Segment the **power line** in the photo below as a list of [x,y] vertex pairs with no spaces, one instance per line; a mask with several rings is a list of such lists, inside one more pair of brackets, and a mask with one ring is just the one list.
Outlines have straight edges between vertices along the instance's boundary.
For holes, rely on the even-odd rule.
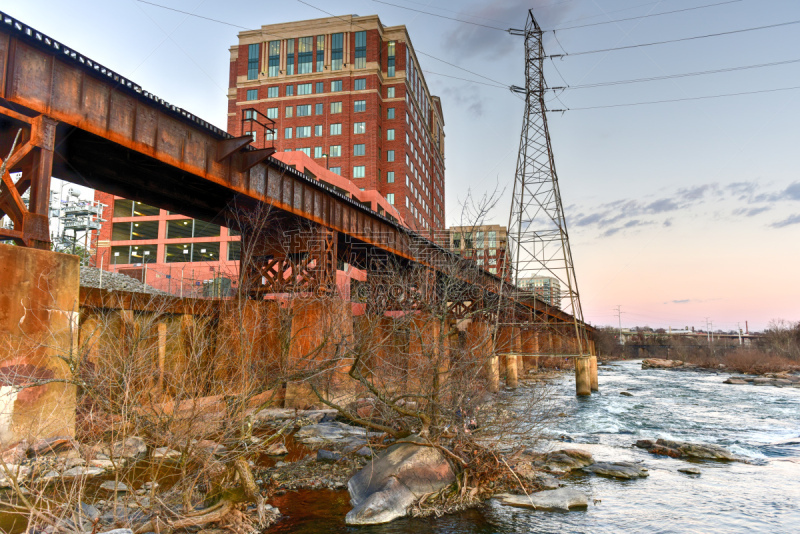
[[507,90],[509,89],[509,86],[502,85],[497,83],[491,83],[468,79],[454,76],[431,71],[427,70],[424,70],[425,74],[430,74],[449,78],[463,81],[471,83],[479,84],[491,87]]
[[181,10],[158,4],[154,3],[144,0],[136,0],[137,2],[145,4],[180,13],[202,19],[238,28],[246,30],[253,29],[220,20],[202,16],[196,14]]
[[456,18],[421,10],[392,3],[381,0],[371,0],[374,2],[399,8],[436,17],[455,21],[504,32],[507,32],[507,29],[497,27]]
[[554,32],[595,26],[627,21],[635,20],[672,14],[690,11],[741,2],[743,0],[727,0],[727,1],[680,9],[676,10],[644,15],[613,20],[608,21],[604,21],[573,26],[564,27],[546,31]]
[[735,34],[753,31],[783,27],[800,23],[800,20],[785,22],[768,25],[728,31],[676,39],[648,43],[644,43],[610,48],[584,51],[572,53],[558,54],[547,56],[552,58],[561,57],[566,57],[583,55],[607,52],[645,47],[678,42],[688,41],[701,39]]
[[790,60],[750,65],[710,70],[650,77],[594,83],[580,85],[548,88],[549,91],[593,88],[646,82],[713,74],[760,68],[784,65],[796,63],[800,63],[800,58]]
[[800,89],[800,86],[788,87],[753,91],[732,93],[675,99],[618,104],[573,108],[569,108],[554,110],[546,110],[549,112],[558,112],[563,113],[569,111],[588,110],[610,108],[625,107],[645,105],[666,103],[710,99],[757,94],[795,90]]

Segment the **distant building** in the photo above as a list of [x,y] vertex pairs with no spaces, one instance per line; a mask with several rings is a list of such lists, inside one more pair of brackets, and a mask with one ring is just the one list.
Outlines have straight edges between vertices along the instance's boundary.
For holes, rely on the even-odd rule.
[[[502,276],[506,258],[507,236],[507,228],[499,225],[478,225],[476,226],[458,226],[449,228],[449,248],[467,259],[473,260],[482,268],[492,274]],[[510,268],[506,274],[506,278],[510,280]]]
[[384,26],[377,16],[345,16],[267,25],[238,33],[238,44],[230,48],[230,72],[228,118],[228,132],[235,135],[252,134],[256,148],[274,146],[279,152],[300,151],[331,171],[354,182],[360,189],[377,191],[398,210],[410,228],[429,237],[444,228],[445,214],[444,120],[440,99],[430,93],[405,26]]
[[558,279],[550,277],[538,276],[523,278],[518,279],[517,284],[520,289],[533,291],[533,293],[552,306],[561,307],[561,294],[560,283]]

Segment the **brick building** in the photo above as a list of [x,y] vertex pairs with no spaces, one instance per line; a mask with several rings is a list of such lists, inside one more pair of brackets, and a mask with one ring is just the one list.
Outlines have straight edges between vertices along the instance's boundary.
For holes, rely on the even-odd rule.
[[405,26],[385,27],[376,16],[345,16],[269,25],[239,33],[239,43],[231,48],[228,120],[228,131],[234,135],[253,134],[255,147],[275,146],[279,152],[301,151],[323,166],[355,183],[360,189],[377,191],[398,210],[410,228],[427,235],[444,228],[444,123],[440,99],[429,92]]
[[[477,265],[492,274],[502,276],[506,258],[507,242],[507,228],[499,225],[474,225],[472,226],[458,226],[449,228],[449,248],[467,259],[475,260]],[[510,268],[506,274],[506,279],[510,280],[512,274]]]

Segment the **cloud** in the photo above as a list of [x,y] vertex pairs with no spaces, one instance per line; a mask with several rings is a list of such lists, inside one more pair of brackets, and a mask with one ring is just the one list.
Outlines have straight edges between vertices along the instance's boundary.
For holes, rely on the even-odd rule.
[[458,108],[467,112],[475,116],[482,116],[484,112],[483,104],[484,100],[481,96],[479,89],[474,86],[461,85],[456,87],[448,87],[442,92],[447,98],[448,102],[454,102]]
[[[567,2],[560,4],[554,4],[548,0],[489,0],[480,4],[468,6],[458,18],[506,30],[510,27],[524,29],[529,9],[533,9],[539,23],[544,27],[552,27],[559,23],[573,7]],[[460,23],[444,35],[447,49],[457,51],[460,58],[490,58],[494,60],[515,50],[522,51],[522,38],[502,34],[496,29],[464,23]],[[540,20],[539,13],[544,13],[546,18]]]
[[663,227],[671,227],[672,225],[672,219],[667,219],[662,223]]
[[702,199],[709,190],[717,188],[717,184],[706,184],[694,187],[681,189],[677,191],[677,196],[683,199],[693,201]]
[[793,200],[800,200],[800,182],[796,182],[789,185],[782,194],[787,198]]
[[772,208],[769,206],[764,206],[756,208],[740,208],[733,211],[733,215],[739,216],[752,217],[759,214],[770,210]]
[[690,302],[692,300],[690,299],[682,299],[680,300],[675,300],[671,301],[672,303],[677,304],[685,304]]
[[682,207],[672,199],[665,198],[655,201],[648,205],[646,209],[648,213],[661,213],[669,211],[674,211]]
[[800,224],[800,214],[795,214],[785,219],[771,224],[770,226],[774,228],[782,228],[796,224]]

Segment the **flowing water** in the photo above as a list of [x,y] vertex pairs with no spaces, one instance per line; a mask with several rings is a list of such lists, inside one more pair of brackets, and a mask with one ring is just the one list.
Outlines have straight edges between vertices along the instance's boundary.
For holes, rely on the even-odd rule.
[[[573,377],[566,375],[555,382],[555,391],[566,415],[551,431],[554,436],[562,436],[571,443],[549,443],[553,448],[580,448],[590,451],[598,461],[639,461],[650,470],[650,477],[629,482],[590,476],[573,476],[565,482],[591,496],[588,510],[568,513],[546,513],[508,507],[491,502],[479,509],[436,519],[405,519],[374,527],[347,527],[342,519],[350,507],[347,491],[287,493],[274,502],[285,515],[268,533],[370,533],[413,534],[440,533],[631,533],[796,533],[800,528],[800,389],[721,384],[730,375],[691,371],[641,370],[640,361],[617,362],[600,368],[600,393],[587,398],[575,398]],[[721,445],[752,460],[754,464],[703,462],[691,463],[678,459],[658,457],[631,446],[639,438],[665,438]],[[689,476],[676,472],[680,467],[700,467],[700,476]],[[632,397],[619,395],[622,390],[632,393]]]

